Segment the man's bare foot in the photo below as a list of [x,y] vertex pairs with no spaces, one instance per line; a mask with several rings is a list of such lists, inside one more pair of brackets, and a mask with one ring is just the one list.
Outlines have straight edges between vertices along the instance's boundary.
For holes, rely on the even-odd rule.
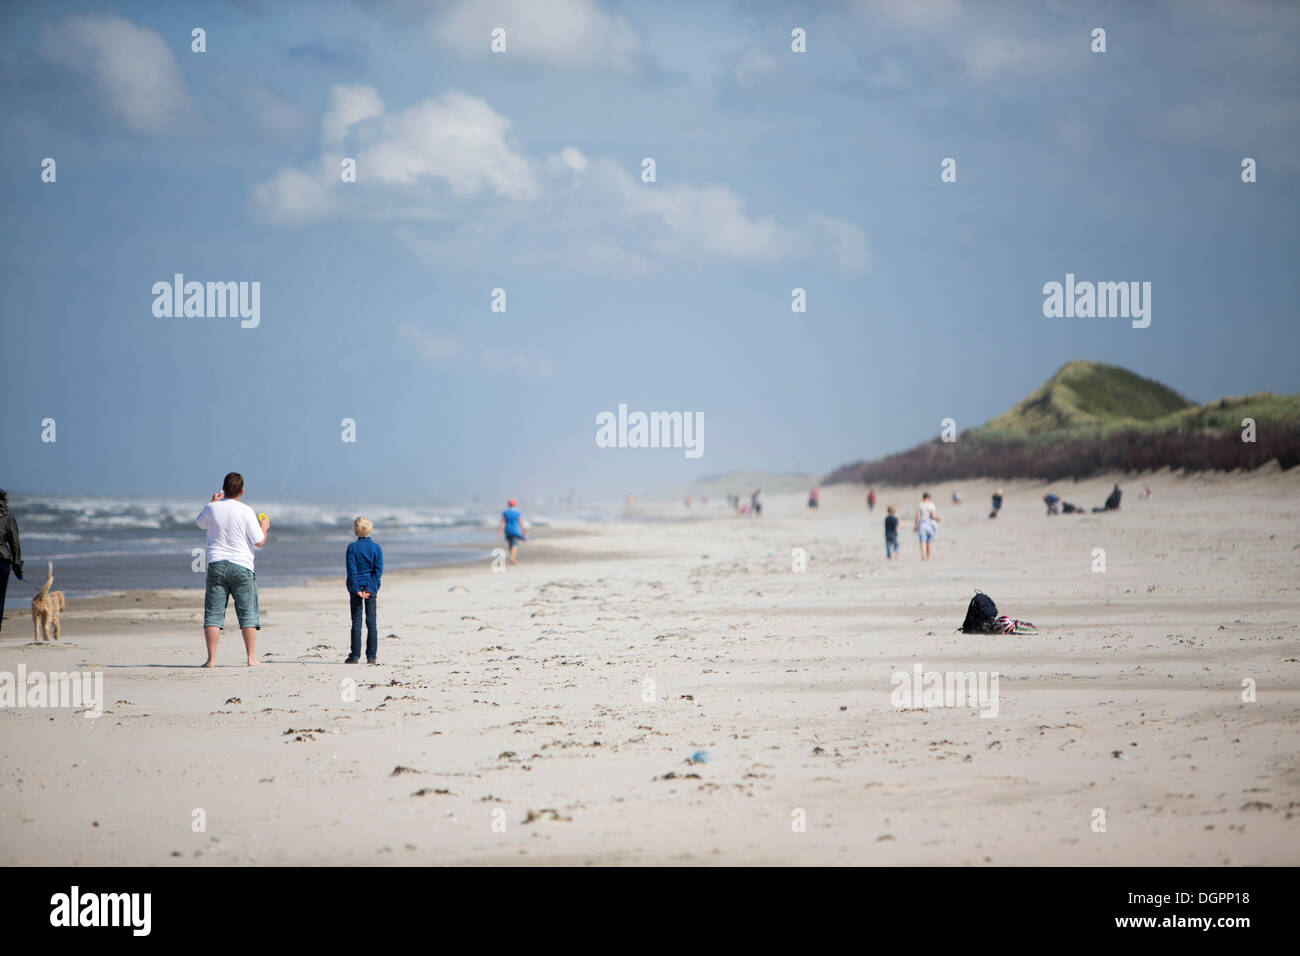
[[201,666],[204,668],[210,668],[214,667],[214,661],[210,658]]
[[254,659],[250,658],[247,661],[247,666],[251,667],[256,666],[261,666],[260,662]]

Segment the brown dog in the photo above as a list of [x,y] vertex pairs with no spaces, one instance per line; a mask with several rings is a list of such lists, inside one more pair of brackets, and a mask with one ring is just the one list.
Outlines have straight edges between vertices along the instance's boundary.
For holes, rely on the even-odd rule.
[[64,594],[60,591],[50,591],[53,580],[52,562],[49,562],[47,579],[42,588],[32,599],[32,613],[35,630],[35,638],[37,642],[60,639],[60,613],[66,606]]

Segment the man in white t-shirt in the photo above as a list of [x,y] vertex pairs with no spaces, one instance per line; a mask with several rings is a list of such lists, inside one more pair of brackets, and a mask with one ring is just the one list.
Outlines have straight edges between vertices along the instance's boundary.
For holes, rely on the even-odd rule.
[[215,494],[196,518],[196,524],[207,532],[206,551],[207,570],[205,596],[204,629],[207,657],[204,667],[214,667],[215,652],[230,598],[234,599],[237,617],[245,645],[248,666],[256,666],[255,641],[260,622],[257,587],[255,578],[253,548],[260,548],[266,543],[269,519],[257,516],[252,509],[240,501],[244,490],[243,478],[238,472],[225,475],[222,491]]

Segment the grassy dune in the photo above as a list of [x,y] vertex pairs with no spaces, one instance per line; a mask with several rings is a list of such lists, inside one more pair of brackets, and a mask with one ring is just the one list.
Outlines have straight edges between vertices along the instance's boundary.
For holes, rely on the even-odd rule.
[[[1276,395],[1264,392],[1197,405],[1170,388],[1117,366],[1073,360],[1061,368],[1049,381],[1009,411],[982,426],[965,431],[951,444],[935,439],[910,450],[873,461],[842,466],[826,477],[825,482],[907,483],[980,477],[1007,478],[1078,479],[1108,471],[1137,472],[1167,468],[1189,471],[1252,470],[1276,459],[1284,470],[1300,464],[1300,395]],[[1254,420],[1254,442],[1243,440],[1243,419]]]

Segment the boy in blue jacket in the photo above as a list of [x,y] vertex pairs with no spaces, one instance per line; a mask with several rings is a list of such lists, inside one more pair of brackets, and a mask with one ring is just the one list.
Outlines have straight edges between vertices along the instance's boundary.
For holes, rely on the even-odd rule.
[[350,597],[351,619],[351,650],[344,663],[360,663],[363,606],[367,633],[366,654],[368,664],[377,664],[377,593],[380,587],[383,567],[382,549],[370,538],[373,527],[372,522],[364,517],[357,517],[352,525],[358,540],[348,545],[346,553],[346,581]]

